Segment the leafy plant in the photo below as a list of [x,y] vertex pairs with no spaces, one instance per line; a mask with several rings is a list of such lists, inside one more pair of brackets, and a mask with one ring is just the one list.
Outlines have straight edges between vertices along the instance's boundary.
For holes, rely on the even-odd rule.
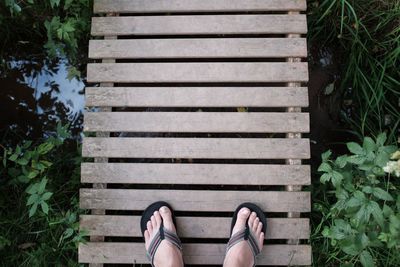
[[400,197],[399,182],[386,175],[383,169],[389,161],[391,156],[396,150],[396,146],[386,146],[386,134],[380,134],[375,141],[369,137],[365,137],[362,145],[352,142],[348,143],[347,146],[351,154],[332,158],[331,150],[326,152],[322,155],[322,163],[318,170],[322,175],[320,179],[322,184],[328,184],[334,190],[330,192],[333,204],[324,216],[327,224],[322,231],[322,235],[330,241],[329,249],[333,256],[330,260],[338,260],[346,266],[353,266],[360,262],[363,267],[380,266],[385,266],[385,261],[389,258],[381,256],[393,250],[400,250]]
[[85,231],[79,231],[78,218],[80,214],[77,194],[79,186],[79,169],[81,158],[79,153],[80,149],[75,140],[71,140],[68,128],[58,125],[54,134],[41,142],[24,141],[23,143],[12,148],[4,148],[0,173],[0,257],[4,266],[78,266],[77,259],[77,246],[79,242],[84,242]]

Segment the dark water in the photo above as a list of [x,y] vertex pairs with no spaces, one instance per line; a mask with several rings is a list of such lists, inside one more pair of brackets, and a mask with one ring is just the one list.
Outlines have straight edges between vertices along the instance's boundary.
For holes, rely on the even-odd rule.
[[82,123],[84,104],[84,80],[79,80],[75,78],[68,80],[68,63],[64,60],[52,60],[40,59],[21,60],[21,59],[9,61],[7,69],[0,72],[0,134],[1,142],[14,143],[13,140],[24,139],[34,139],[45,137],[56,129],[57,122],[66,125],[70,123],[70,129],[73,135],[79,138],[82,128]]

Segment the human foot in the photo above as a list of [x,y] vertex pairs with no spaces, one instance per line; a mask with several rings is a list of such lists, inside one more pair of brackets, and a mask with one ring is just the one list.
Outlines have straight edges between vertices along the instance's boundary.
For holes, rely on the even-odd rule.
[[[261,251],[263,244],[264,239],[263,224],[257,216],[257,212],[252,212],[247,208],[245,207],[240,209],[237,215],[237,219],[235,224],[232,230],[231,238],[229,242],[223,266],[226,267],[249,267],[254,266],[255,262],[255,256]],[[250,235],[248,240],[244,240],[245,231],[246,227],[246,222],[248,226],[250,231]]]
[[[154,212],[150,219],[147,223],[147,229],[144,233],[145,243],[145,247],[148,254],[152,261],[152,265],[156,267],[183,267],[183,260],[180,246],[180,242],[176,235],[176,229],[172,217],[172,212],[168,207],[164,206],[159,209],[160,210]],[[164,233],[165,239],[161,240],[162,239],[159,235],[160,233],[159,231],[162,224],[164,228]]]

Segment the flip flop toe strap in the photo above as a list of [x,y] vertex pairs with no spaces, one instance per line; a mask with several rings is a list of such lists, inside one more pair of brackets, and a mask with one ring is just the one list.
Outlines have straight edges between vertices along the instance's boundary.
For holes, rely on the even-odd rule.
[[177,247],[180,250],[182,250],[182,245],[180,240],[178,236],[174,233],[168,230],[162,225],[159,230],[155,235],[153,239],[150,244],[146,254],[149,261],[151,262],[152,266],[154,266],[153,261],[154,261],[154,257],[159,246],[163,240],[166,240]]
[[228,242],[226,252],[231,248],[238,243],[242,241],[246,241],[249,245],[254,257],[255,257],[260,254],[260,250],[257,244],[257,240],[252,233],[250,229],[246,227],[246,228],[238,232],[233,235],[232,236]]

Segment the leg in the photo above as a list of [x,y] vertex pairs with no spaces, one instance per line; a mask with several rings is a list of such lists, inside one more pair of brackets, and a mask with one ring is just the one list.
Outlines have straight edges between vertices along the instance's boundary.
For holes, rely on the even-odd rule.
[[[154,260],[154,267],[183,267],[183,260],[181,251],[177,247],[166,240],[162,240],[160,244],[155,255]],[[150,244],[161,225],[162,221],[165,228],[171,232],[176,233],[176,229],[172,219],[172,214],[170,210],[166,207],[161,207],[159,211],[155,211],[149,222],[147,224],[147,229],[144,234],[145,240],[145,246],[147,251]]]
[[[254,266],[254,257],[248,243],[244,241],[242,241],[230,248],[227,252],[224,262],[223,267],[250,267]],[[262,227],[263,225],[260,221],[255,212],[250,212],[249,208],[242,208],[238,214],[237,220],[232,232],[232,235],[245,228],[247,219],[248,220],[248,224],[254,235],[258,241],[258,245],[261,251],[263,245],[264,239],[264,234],[262,231]]]

